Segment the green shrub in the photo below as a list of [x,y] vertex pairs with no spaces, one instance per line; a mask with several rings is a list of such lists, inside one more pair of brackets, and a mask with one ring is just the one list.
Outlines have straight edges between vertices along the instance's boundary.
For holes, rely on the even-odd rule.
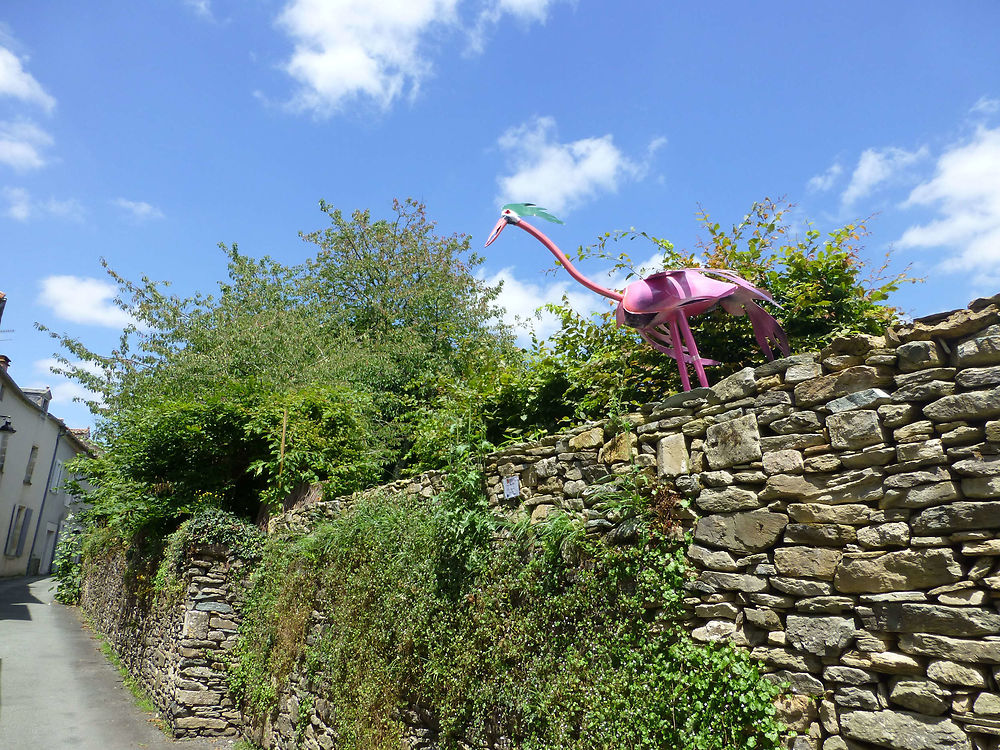
[[[367,500],[302,539],[270,540],[243,612],[244,622],[231,667],[230,684],[244,711],[260,720],[274,709],[280,690],[297,664],[324,687],[340,748],[397,748],[402,730],[401,709],[418,707],[436,716],[442,749],[508,737],[521,749],[676,748],[684,750],[778,748],[779,731],[772,702],[779,689],[764,681],[750,657],[727,647],[705,647],[694,643],[677,622],[685,579],[684,546],[666,513],[669,497],[638,486],[610,487],[600,502],[632,520],[634,544],[607,545],[584,534],[579,520],[560,514],[538,525],[500,523],[484,504],[475,475],[464,471],[450,491],[433,501],[388,497]],[[305,642],[314,625],[320,636]]]

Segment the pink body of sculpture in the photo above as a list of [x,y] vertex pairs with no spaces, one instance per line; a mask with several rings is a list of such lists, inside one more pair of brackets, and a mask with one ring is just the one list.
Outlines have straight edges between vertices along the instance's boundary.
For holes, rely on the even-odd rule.
[[773,359],[772,341],[785,356],[789,353],[787,337],[775,319],[757,304],[757,300],[773,301],[766,291],[756,287],[728,269],[688,268],[659,272],[631,284],[621,293],[605,288],[586,278],[571,264],[563,252],[543,233],[522,219],[516,209],[526,209],[551,221],[559,221],[532,204],[510,204],[503,208],[501,216],[485,245],[490,245],[508,224],[516,225],[537,239],[551,252],[574,279],[593,291],[617,302],[616,321],[618,325],[634,328],[648,344],[676,360],[684,390],[690,390],[691,386],[687,365],[692,364],[702,387],[709,385],[704,367],[719,363],[700,356],[687,318],[720,306],[728,313],[739,316],[744,314],[749,317],[758,343],[768,359]]

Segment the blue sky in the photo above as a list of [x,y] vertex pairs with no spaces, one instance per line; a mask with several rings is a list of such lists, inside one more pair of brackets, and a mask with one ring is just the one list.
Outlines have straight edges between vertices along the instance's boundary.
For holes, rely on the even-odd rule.
[[[549,235],[568,250],[606,231],[636,226],[690,249],[698,238],[698,205],[723,224],[737,222],[755,199],[784,196],[797,205],[793,218],[827,232],[850,220],[876,214],[867,243],[870,260],[894,250],[894,267],[929,277],[926,284],[903,290],[894,301],[912,316],[950,309],[1000,287],[1000,3],[980,2],[696,3],[533,0],[168,0],[89,2],[7,0],[0,9],[0,284],[8,296],[0,348],[14,360],[10,372],[22,386],[50,385],[56,396],[52,411],[73,425],[90,423],[86,409],[70,401],[79,389],[46,369],[56,345],[32,326],[36,320],[108,351],[122,323],[99,258],[129,278],[170,279],[179,294],[212,290],[226,270],[216,244],[237,242],[243,252],[297,262],[310,252],[296,234],[325,226],[317,202],[387,214],[394,196],[422,199],[442,233],[467,232],[481,246],[506,200],[544,204],[567,222]],[[522,315],[567,291],[581,309],[599,309],[602,302],[564,275],[545,274],[552,258],[526,234],[509,230],[485,252],[487,279],[504,279],[507,308]]]

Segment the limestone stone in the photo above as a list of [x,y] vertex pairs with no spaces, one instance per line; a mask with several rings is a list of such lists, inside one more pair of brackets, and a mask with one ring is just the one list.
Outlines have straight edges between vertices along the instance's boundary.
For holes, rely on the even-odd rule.
[[963,502],[955,502],[945,506],[933,507],[921,511],[911,520],[911,527],[916,534],[934,535],[959,531],[1000,528],[1000,501],[967,501]]
[[854,638],[856,629],[853,618],[829,616],[806,616],[788,614],[785,630],[788,643],[798,649],[819,656],[829,656],[839,653],[848,647]]
[[806,614],[838,614],[854,610],[856,603],[853,597],[839,596],[820,596],[801,599],[796,603],[796,610],[801,613]]
[[688,547],[687,554],[688,559],[702,567],[725,572],[734,572],[740,569],[733,557],[728,552],[721,550],[711,550],[696,544],[692,544]]
[[806,472],[813,473],[826,473],[835,471],[841,467],[842,463],[840,459],[836,456],[828,454],[821,454],[808,457],[804,459],[804,468]]
[[896,457],[896,452],[894,448],[879,444],[867,447],[858,452],[842,453],[838,456],[845,468],[854,469],[885,466],[891,463]]
[[859,669],[854,667],[838,666],[828,666],[824,668],[823,675],[824,680],[831,682],[855,685],[859,685],[878,682],[879,679],[877,674],[866,670]]
[[846,593],[874,593],[927,588],[953,582],[962,579],[962,568],[950,549],[931,548],[919,550],[906,549],[872,557],[864,555],[845,554],[835,573],[834,584],[838,591]]
[[802,672],[793,672],[786,670],[780,670],[775,672],[764,675],[762,679],[781,685],[788,682],[790,693],[798,695],[819,696],[824,694],[825,688],[820,680],[808,673]]
[[707,489],[702,491],[696,501],[697,506],[702,510],[709,513],[729,513],[742,510],[748,510],[759,508],[761,504],[756,494],[750,491],[731,486],[719,489]]
[[931,401],[952,395],[957,391],[954,382],[938,380],[933,380],[925,383],[916,383],[901,387],[892,394],[892,402],[897,403],[911,403]]
[[986,687],[986,673],[973,665],[963,664],[952,661],[939,659],[929,662],[927,670],[927,677],[941,684],[976,688]]
[[703,642],[717,642],[727,640],[735,632],[736,628],[735,623],[729,620],[713,620],[700,627],[693,630],[691,634],[695,640]]
[[954,347],[952,354],[952,363],[959,367],[971,367],[1000,364],[1000,334],[995,330],[996,326],[991,326],[987,335],[977,337],[960,343]]
[[764,453],[783,450],[796,450],[805,451],[809,449],[817,450],[819,446],[827,445],[827,439],[825,433],[810,433],[800,434],[796,433],[761,437],[761,448]]
[[920,485],[909,489],[899,490],[887,490],[879,507],[888,508],[923,508],[953,501],[960,497],[958,486],[954,482],[948,481],[935,484]]
[[758,552],[772,547],[788,523],[788,515],[762,510],[757,510],[729,515],[710,515],[699,520],[696,527],[694,537],[697,542],[739,553]]
[[876,691],[866,687],[852,686],[838,686],[834,694],[834,701],[837,705],[847,709],[876,710],[887,707],[887,701],[883,702]]
[[895,522],[859,529],[857,533],[857,540],[859,545],[866,548],[880,548],[896,546],[906,546],[910,538],[909,526],[905,523]]
[[819,580],[809,580],[800,578],[775,576],[770,579],[772,587],[781,592],[797,597],[812,597],[828,595],[833,591],[830,583]]
[[807,695],[785,694],[776,699],[774,704],[776,717],[790,729],[796,731],[806,731],[811,723],[818,718],[818,708],[815,701]]
[[884,674],[901,675],[912,675],[923,676],[924,668],[920,661],[909,655],[892,651],[870,652],[851,651],[842,655],[840,662],[843,664]]
[[189,610],[185,612],[182,630],[182,638],[206,640],[209,628],[210,613],[206,611]]
[[906,602],[896,603],[873,604],[870,615],[861,615],[866,628],[876,631],[885,632],[933,633],[956,636],[973,636],[992,635],[1000,632],[1000,615],[982,609],[971,607],[951,607],[939,605]]
[[755,414],[750,414],[725,422],[709,426],[706,431],[705,446],[705,455],[711,468],[720,469],[760,460],[762,456],[759,430]]
[[1000,694],[984,692],[979,694],[975,700],[973,707],[973,713],[977,715],[992,718],[1000,717]]
[[935,657],[955,662],[1000,664],[1000,641],[991,641],[972,639],[963,639],[942,635],[923,633],[914,633],[910,634],[901,634],[899,638],[899,648],[906,653]]
[[898,366],[901,372],[906,373],[942,365],[946,362],[940,347],[932,339],[922,341],[915,341],[903,344],[896,349]]
[[858,410],[856,411],[845,411],[833,414],[828,417],[826,422],[829,432],[831,445],[838,449],[858,449],[884,442],[884,437],[877,413],[869,410]]
[[756,647],[751,652],[752,658],[762,661],[772,668],[800,672],[808,672],[819,673],[821,669],[821,661],[816,657],[811,655],[782,648],[776,648]]
[[958,372],[955,377],[956,383],[963,388],[972,389],[982,388],[994,385],[1000,384],[1000,366],[982,368],[970,368],[964,369]]
[[957,473],[963,476],[976,477],[990,477],[1000,475],[1000,455],[980,455],[973,458],[957,461],[952,464],[952,469]]
[[629,432],[625,432],[617,435],[604,445],[599,454],[598,460],[603,463],[608,464],[628,462],[637,454],[637,447],[638,439],[635,433]]
[[677,433],[663,437],[657,442],[657,470],[660,477],[675,477],[679,475],[686,474],[690,472],[689,455],[684,434]]
[[798,576],[828,580],[833,580],[834,574],[842,556],[840,550],[828,548],[797,547],[780,547],[774,551],[774,564],[781,576],[794,577]]
[[782,450],[763,454],[763,472],[768,475],[779,474],[796,474],[801,473],[804,469],[803,457],[801,452],[793,450]]
[[972,746],[965,732],[956,724],[945,718],[933,718],[906,712],[884,710],[880,711],[854,711],[840,715],[841,732],[846,739],[869,743],[885,748],[893,748],[901,750],[972,750]]
[[713,588],[726,590],[741,591],[749,593],[764,591],[767,587],[767,581],[763,577],[744,574],[709,571],[703,571],[698,575],[698,580]]
[[946,367],[940,367],[898,374],[893,378],[897,388],[918,384],[928,383],[935,380],[949,381],[954,380],[957,371],[956,368]]
[[896,449],[899,463],[910,463],[914,465],[942,463],[946,460],[940,438],[916,443],[906,443],[898,445]]
[[804,363],[796,364],[790,367],[785,371],[784,380],[785,384],[795,384],[819,377],[823,374],[822,366],[818,363],[809,361]]
[[752,394],[756,389],[756,376],[754,368],[747,367],[731,375],[717,383],[712,388],[720,402],[732,401]]
[[872,468],[837,474],[826,475],[818,474],[796,475],[778,474],[770,476],[759,494],[760,499],[765,502],[783,498],[827,504],[852,503],[878,500],[885,493],[882,484],[883,475],[879,470]]
[[773,609],[749,607],[743,610],[746,622],[762,630],[770,631],[783,629],[783,624],[779,615]]
[[845,524],[855,526],[863,526],[867,525],[874,511],[867,506],[858,504],[829,505],[814,503],[793,503],[788,505],[787,511],[791,519],[798,523],[824,523]]
[[574,451],[598,448],[604,445],[604,433],[603,428],[598,427],[580,433],[569,440],[569,448]]
[[946,422],[992,418],[1000,415],[1000,388],[995,388],[987,391],[976,391],[945,396],[925,406],[923,411],[928,418],[936,422]]
[[986,328],[997,321],[998,313],[989,297],[971,302],[969,307],[952,311],[938,313],[915,319],[912,324],[901,329],[899,335],[903,341],[943,338],[948,339],[969,336]]
[[888,384],[892,376],[880,368],[860,365],[829,375],[805,381],[797,384],[794,389],[794,401],[797,406],[806,407],[828,402],[848,394]]
[[818,416],[811,411],[800,411],[791,413],[784,418],[773,421],[770,424],[771,430],[779,434],[789,434],[806,433],[814,431],[818,431],[821,427],[821,422]]
[[733,484],[734,478],[730,472],[720,470],[718,471],[705,471],[700,474],[701,483],[707,487],[728,487]]
[[837,413],[861,409],[872,409],[889,402],[890,398],[888,393],[881,389],[875,388],[856,392],[843,397],[832,400],[826,404],[826,408],[832,413]]
[[928,420],[922,420],[897,428],[893,433],[893,439],[898,442],[911,442],[930,438],[934,433],[934,424]]
[[1000,555],[1000,539],[991,539],[963,544],[962,549],[962,554],[969,556],[993,556]]
[[919,713],[934,716],[943,714],[950,708],[951,700],[951,692],[941,687],[931,680],[908,678],[899,678],[893,682],[889,697],[890,702]]
[[857,541],[857,531],[854,526],[837,524],[819,524],[811,523],[805,524],[791,523],[785,529],[784,542],[790,544],[800,544],[837,547],[842,547]]
[[878,407],[877,412],[883,420],[884,427],[893,428],[909,423],[917,412],[916,407],[908,404],[891,404]]

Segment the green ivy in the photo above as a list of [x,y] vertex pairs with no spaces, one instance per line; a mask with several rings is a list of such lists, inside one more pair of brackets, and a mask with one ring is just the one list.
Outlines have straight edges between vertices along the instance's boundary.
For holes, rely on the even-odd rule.
[[276,708],[278,693],[294,669],[305,670],[329,702],[339,748],[398,748],[404,708],[419,708],[436,717],[439,747],[483,746],[503,735],[522,749],[675,748],[682,750],[777,748],[782,728],[775,719],[773,700],[780,689],[765,681],[748,656],[729,647],[706,647],[693,642],[680,623],[686,544],[668,513],[673,498],[628,477],[608,487],[601,502],[631,523],[634,533],[629,544],[607,544],[585,534],[580,520],[560,513],[540,524],[500,522],[485,504],[479,477],[466,469],[445,493],[431,502],[398,496],[368,499],[303,538],[269,541],[243,611],[244,622],[231,666],[230,685],[243,710],[260,722]]

